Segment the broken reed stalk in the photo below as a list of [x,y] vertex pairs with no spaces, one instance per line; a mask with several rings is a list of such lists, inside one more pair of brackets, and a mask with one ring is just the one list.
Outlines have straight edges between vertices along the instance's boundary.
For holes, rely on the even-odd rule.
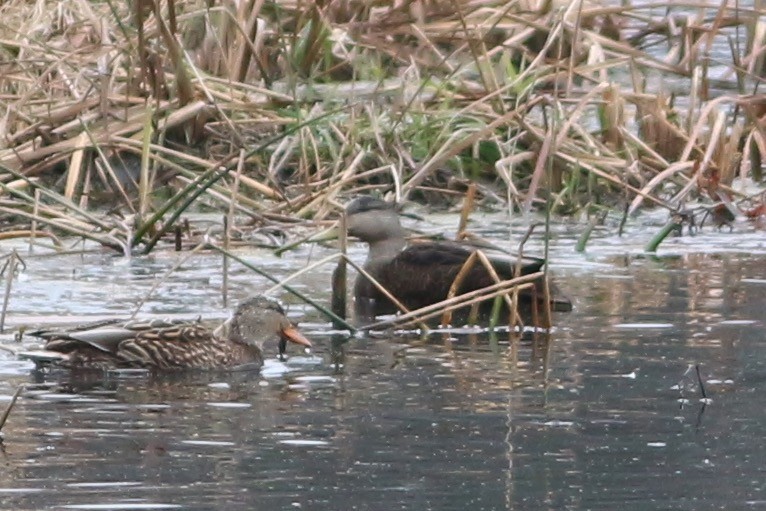
[[[395,297],[381,284],[370,274],[360,266],[346,256],[344,256],[348,264],[360,273],[360,277],[367,279],[379,291],[405,315],[410,313],[409,309]],[[429,330],[428,325],[417,319],[413,322],[419,322],[421,328],[425,333]]]
[[[231,231],[234,226],[233,224],[237,201],[240,180],[245,162],[245,155],[244,150],[240,150],[239,158],[233,182],[231,186],[231,197],[228,212],[224,219],[224,236],[223,245],[225,250],[229,251],[231,236]],[[226,256],[222,256],[222,266],[223,270],[222,287],[222,299],[224,307],[228,307],[228,287],[229,261]]]
[[21,393],[25,387],[24,385],[19,385],[13,395],[2,416],[0,416],[0,432],[1,432],[10,415],[12,409]]
[[[232,169],[233,155],[225,158],[220,162],[214,164],[207,170],[201,174],[179,192],[153,215],[135,234],[131,242],[131,246],[135,246],[151,228],[157,224],[171,209],[176,208],[146,244],[143,252],[148,254],[167,230],[194,201],[211,187],[227,175]],[[264,150],[271,145],[304,128],[317,123],[321,120],[346,110],[349,106],[343,105],[285,129],[277,135],[270,137],[247,152],[246,159]]]
[[307,273],[318,267],[320,267],[331,262],[336,259],[342,257],[342,254],[338,253],[334,253],[295,272],[284,278],[263,293],[266,294],[270,294],[292,281],[298,277]]
[[[222,296],[222,303],[224,307],[228,307],[228,275],[229,271],[228,258],[222,255],[222,290],[221,288]],[[223,220],[223,248],[228,251],[230,243],[230,215],[224,215]]]
[[[473,268],[478,257],[478,250],[472,252],[463,264],[453,280],[453,281],[450,287],[446,298],[449,299],[454,298],[458,290],[463,283],[467,275]],[[446,309],[441,320],[441,324],[446,326],[451,324],[452,316],[452,312],[450,309]]]
[[[332,275],[332,311],[340,317],[346,319],[347,304],[346,302],[347,292],[347,218],[345,211],[340,215],[338,230],[338,239],[340,252],[341,256],[338,261]],[[334,324],[335,329],[340,325]]]
[[415,321],[430,318],[442,314],[444,308],[459,308],[497,296],[516,286],[521,290],[528,289],[534,285],[534,280],[543,276],[543,271],[526,275],[508,280],[466,293],[426,306],[391,319],[364,326],[360,330],[367,331],[382,327],[394,325],[404,322],[411,323]]
[[[508,283],[511,281],[502,281],[501,283],[475,291],[479,293],[466,298],[470,293],[463,294],[416,310],[408,314],[405,314],[359,328],[363,331],[368,331],[395,326],[404,326],[418,323],[420,326],[427,320],[443,314],[444,309],[453,310],[476,305],[487,300],[500,297],[504,294],[508,293],[510,289],[516,287],[520,290],[524,290],[533,288],[534,284],[530,283],[520,284]],[[427,329],[423,331],[427,334]]]
[[464,238],[469,217],[474,208],[475,198],[477,187],[475,182],[471,182],[464,198],[464,199],[455,240],[460,240]]
[[0,333],[4,333],[6,315],[12,287],[12,283],[16,273],[17,266],[20,264],[24,267],[26,266],[22,259],[18,255],[17,251],[14,248],[7,257],[6,261],[3,267],[0,271],[0,275],[5,273],[6,277],[6,282],[2,310],[0,313]]
[[[102,236],[96,235],[65,223],[60,219],[47,218],[24,211],[14,204],[12,208],[0,205],[0,211],[10,215],[15,215],[24,217],[63,231],[71,235],[92,241],[104,246],[112,249],[119,253],[124,253],[123,246],[120,240],[109,234]],[[2,188],[2,183],[0,183],[0,188]]]
[[667,236],[673,232],[675,232],[682,228],[682,224],[677,215],[673,215],[669,221],[664,225],[662,229],[655,234],[645,247],[645,251],[649,253],[655,253],[660,244],[665,240]]
[[[482,264],[487,272],[496,284],[504,281],[497,273],[491,262],[481,250],[476,250],[471,253],[462,266],[451,285],[447,295],[447,299],[454,298],[469,273],[475,265],[477,260]],[[511,298],[506,294],[501,296],[508,306],[510,311],[517,311],[518,300]],[[442,316],[442,324],[447,325],[451,324],[452,316],[452,309],[447,309]],[[517,315],[512,313],[514,320]]]
[[[477,250],[476,252],[479,259],[482,264],[495,282],[498,283],[505,279],[500,278],[491,262],[482,250]],[[518,311],[518,297],[514,295],[513,299],[506,295],[502,297],[511,311]]]
[[12,231],[4,231],[0,232],[0,240],[23,238],[32,239],[35,237],[46,238],[50,239],[57,250],[63,248],[63,243],[54,234],[47,232],[39,232],[35,233],[30,230],[14,230]]
[[381,284],[370,274],[360,266],[346,256],[344,256],[348,264],[360,273],[360,275],[366,279],[375,286],[378,291],[379,291],[399,309],[402,313],[406,314],[411,311],[395,297]]
[[207,243],[206,247],[221,253],[241,264],[250,270],[267,279],[314,308],[332,321],[341,325],[352,334],[358,330],[346,321],[338,316],[328,309],[289,285],[283,283],[278,279],[249,263],[237,255],[214,244]]
[[697,379],[701,394],[703,399],[707,399],[707,396],[704,385],[701,375],[699,364],[695,364],[695,369],[697,377]]
[[[36,236],[37,226],[37,219],[32,219],[31,224],[29,246],[28,252],[31,254],[33,253],[33,248]],[[33,217],[38,217],[39,215],[40,191],[38,187],[34,191]]]
[[[40,191],[41,195],[49,198],[63,207],[65,211],[56,210],[47,205],[42,205],[38,199],[39,209],[43,210],[48,214],[63,217],[73,223],[78,222],[82,229],[92,229],[95,227],[108,231],[111,227],[109,223],[104,221],[51,189],[43,187],[22,173],[16,171],[0,164],[0,170],[9,174],[19,180],[24,182],[32,189]],[[34,197],[10,186],[6,183],[0,182],[0,187],[15,199],[22,201],[27,205],[33,205],[35,201]],[[77,220],[71,214],[65,213],[70,210],[76,213],[88,222]]]

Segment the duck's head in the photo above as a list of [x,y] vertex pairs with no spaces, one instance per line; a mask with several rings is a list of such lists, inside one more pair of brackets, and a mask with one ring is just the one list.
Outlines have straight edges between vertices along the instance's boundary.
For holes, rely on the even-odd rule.
[[404,231],[399,220],[399,216],[394,204],[369,196],[361,196],[351,201],[345,208],[347,230],[348,234],[368,243],[373,243],[394,238],[404,238]]
[[227,336],[229,340],[256,347],[262,350],[266,343],[277,342],[281,346],[284,342],[288,341],[311,348],[311,343],[287,318],[284,311],[279,302],[266,296],[259,295],[247,299],[240,303],[233,315],[223,326],[224,330],[220,335]]

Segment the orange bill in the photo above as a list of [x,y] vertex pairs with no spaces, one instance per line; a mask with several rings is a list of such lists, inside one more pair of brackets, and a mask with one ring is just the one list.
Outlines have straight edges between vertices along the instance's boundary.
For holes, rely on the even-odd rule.
[[294,343],[309,347],[313,346],[311,343],[297,328],[291,325],[286,327],[282,328],[281,332],[282,334],[282,338],[290,341]]

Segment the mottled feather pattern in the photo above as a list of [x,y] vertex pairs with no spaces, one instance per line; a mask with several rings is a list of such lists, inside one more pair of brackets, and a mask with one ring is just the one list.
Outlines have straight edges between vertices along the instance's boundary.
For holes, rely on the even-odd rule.
[[195,342],[210,338],[212,334],[211,330],[200,323],[178,323],[171,326],[154,326],[147,329],[140,329],[136,335],[136,339],[145,339],[151,341],[158,341],[165,342],[170,341],[183,343],[184,342]]
[[311,347],[311,343],[287,319],[280,305],[273,299],[258,295],[242,301],[231,318],[213,330],[200,321],[153,319],[120,323],[113,321],[90,324],[92,328],[78,327],[72,330],[40,331],[37,335],[48,341],[44,350],[20,355],[42,364],[51,363],[73,368],[77,367],[102,369],[141,367],[162,370],[231,368],[256,368],[263,364],[262,346],[266,343],[277,344],[283,340]]
[[[152,319],[128,321],[120,327],[131,333],[129,337],[113,345],[111,350],[100,349],[87,343],[71,337],[88,329],[80,327],[77,331],[65,332],[42,332],[41,338],[49,339],[44,349],[70,355],[69,359],[63,362],[64,366],[104,369],[116,367],[131,367],[138,368],[153,367],[164,369],[197,368],[204,369],[262,362],[262,355],[256,348],[235,343],[215,337],[210,329],[199,320],[191,323],[187,320]],[[115,325],[115,321],[92,323],[96,328],[91,331],[97,334],[99,327]]]
[[121,345],[117,355],[124,363],[135,365],[154,366],[164,369],[176,367],[188,367],[203,368],[224,365],[225,358],[222,350],[217,350],[213,344],[207,346],[180,341],[155,342],[154,340],[145,338],[138,338],[134,340],[126,341]]

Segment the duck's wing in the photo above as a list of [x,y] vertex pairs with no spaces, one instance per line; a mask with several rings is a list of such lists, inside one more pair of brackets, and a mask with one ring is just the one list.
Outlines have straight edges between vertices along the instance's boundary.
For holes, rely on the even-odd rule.
[[116,321],[94,323],[67,330],[48,329],[29,333],[46,341],[45,346],[40,350],[22,352],[17,355],[21,358],[31,360],[39,366],[54,364],[68,365],[71,360],[77,360],[78,365],[85,367],[108,367],[117,358],[116,354],[119,348],[120,343],[135,336],[135,332],[125,328]]
[[[454,242],[430,242],[412,244],[400,253],[396,258],[401,264],[424,270],[430,267],[436,267],[432,271],[443,271],[462,267],[472,252],[478,249],[482,250],[500,276],[507,279],[512,278],[516,271],[517,266],[520,265],[522,275],[538,272],[546,262],[543,258],[529,257],[517,257],[501,252]],[[481,263],[477,263],[475,267],[482,267]]]
[[[440,301],[445,298],[457,274],[472,252],[456,244],[438,243],[415,243],[406,248],[389,261],[374,262],[369,266],[370,272],[382,286],[409,308],[414,309]],[[476,265],[466,280],[472,289],[483,287],[490,284],[489,277],[480,265]],[[355,289],[361,296],[376,299],[387,306],[388,302],[372,284],[363,279]],[[377,313],[389,312],[387,308],[379,304],[380,309]],[[474,277],[473,273],[477,274],[480,278]]]
[[119,325],[117,321],[103,322],[68,330],[50,330],[33,332],[33,334],[46,340],[45,350],[66,353],[81,348],[85,345],[107,353],[116,354],[123,342],[140,338],[156,342],[171,341],[179,341],[184,342],[197,341],[210,335],[210,331],[198,321],[170,319],[154,319],[147,320],[130,321]]
[[46,328],[28,332],[25,335],[41,338],[47,340],[65,336],[73,332],[85,331],[122,324],[124,323],[124,320],[116,319],[106,319],[65,328]]
[[[426,306],[445,299],[458,273],[474,249],[465,247],[457,243],[413,243],[390,260],[368,262],[367,268],[380,284],[410,309]],[[365,279],[356,279],[355,292],[358,302],[363,303],[365,298],[376,300],[376,315],[395,311],[390,304],[374,286]],[[464,293],[493,285],[495,281],[480,261],[476,262],[463,281],[459,293]],[[518,259],[500,254],[500,258],[492,257],[490,261],[501,279],[511,279],[516,273]],[[544,263],[543,259],[523,258],[521,264],[521,274],[529,274],[538,271]]]

